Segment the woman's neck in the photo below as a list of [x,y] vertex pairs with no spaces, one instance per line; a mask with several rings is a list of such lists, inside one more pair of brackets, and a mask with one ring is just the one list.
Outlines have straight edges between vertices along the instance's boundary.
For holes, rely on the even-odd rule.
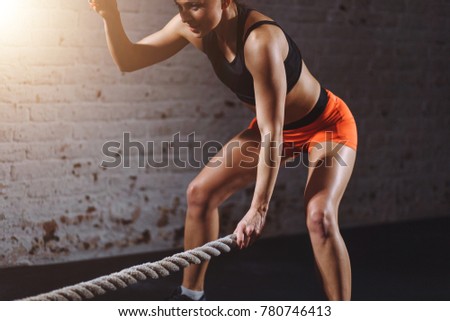
[[218,39],[226,43],[232,43],[236,41],[236,36],[238,25],[238,9],[236,4],[233,1],[223,12],[221,21],[214,31]]

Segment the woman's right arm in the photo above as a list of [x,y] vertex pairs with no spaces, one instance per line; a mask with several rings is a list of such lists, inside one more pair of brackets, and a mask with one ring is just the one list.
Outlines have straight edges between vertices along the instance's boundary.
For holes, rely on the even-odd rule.
[[103,17],[108,46],[111,54],[115,62],[121,71],[126,72],[130,72],[144,68],[165,60],[171,57],[185,47],[190,42],[182,35],[184,26],[179,15],[175,16],[164,28],[136,43],[132,43],[127,36],[124,30],[121,19],[116,0],[91,0],[90,5],[95,11]]

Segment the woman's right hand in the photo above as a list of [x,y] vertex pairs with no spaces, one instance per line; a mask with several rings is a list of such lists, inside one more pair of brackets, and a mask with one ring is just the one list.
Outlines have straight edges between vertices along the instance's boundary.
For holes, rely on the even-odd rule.
[[116,0],[89,0],[89,4],[91,8],[104,18],[108,16],[114,15],[118,13],[118,9],[117,2]]

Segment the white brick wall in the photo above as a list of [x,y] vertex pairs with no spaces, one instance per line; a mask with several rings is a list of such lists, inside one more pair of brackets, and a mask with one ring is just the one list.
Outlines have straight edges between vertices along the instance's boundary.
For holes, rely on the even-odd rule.
[[[121,141],[124,132],[130,132],[133,141],[167,140],[180,131],[185,136],[195,130],[198,139],[224,142],[246,125],[252,117],[215,77],[204,55],[189,48],[160,66],[124,75],[115,67],[107,50],[101,19],[89,10],[86,0],[23,0],[20,18],[7,29],[0,29],[0,267],[27,264],[42,264],[181,247],[185,207],[185,187],[199,170],[170,168],[166,169],[138,168],[136,156],[131,157],[132,168],[103,169],[99,165],[102,159],[101,148],[107,140]],[[299,44],[308,67],[324,85],[346,100],[358,121],[360,145],[357,167],[341,207],[340,219],[343,226],[355,226],[448,215],[450,176],[448,170],[449,157],[448,144],[450,117],[447,109],[450,102],[448,58],[450,45],[448,40],[450,4],[446,1],[394,0],[260,1],[248,0],[250,4],[278,20]],[[305,168],[282,170],[273,202],[265,236],[305,232],[302,200]],[[175,12],[175,7],[166,0],[119,0],[126,29],[132,39],[137,40],[161,27]],[[222,208],[222,233],[230,233],[249,204],[252,193],[250,189],[231,198]]]

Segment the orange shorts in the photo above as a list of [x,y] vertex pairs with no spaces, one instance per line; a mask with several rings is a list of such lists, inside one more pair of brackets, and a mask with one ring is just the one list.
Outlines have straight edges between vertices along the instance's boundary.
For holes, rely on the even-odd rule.
[[[345,102],[328,90],[323,90],[324,95],[326,93],[324,110],[312,122],[294,129],[283,129],[283,138],[284,156],[291,157],[297,155],[302,152],[310,151],[316,144],[326,142],[334,142],[348,146],[355,150],[357,149],[357,128],[355,120],[351,112]],[[257,129],[258,127],[256,118],[254,118],[248,128],[251,129]],[[321,107],[316,105],[314,109]]]

